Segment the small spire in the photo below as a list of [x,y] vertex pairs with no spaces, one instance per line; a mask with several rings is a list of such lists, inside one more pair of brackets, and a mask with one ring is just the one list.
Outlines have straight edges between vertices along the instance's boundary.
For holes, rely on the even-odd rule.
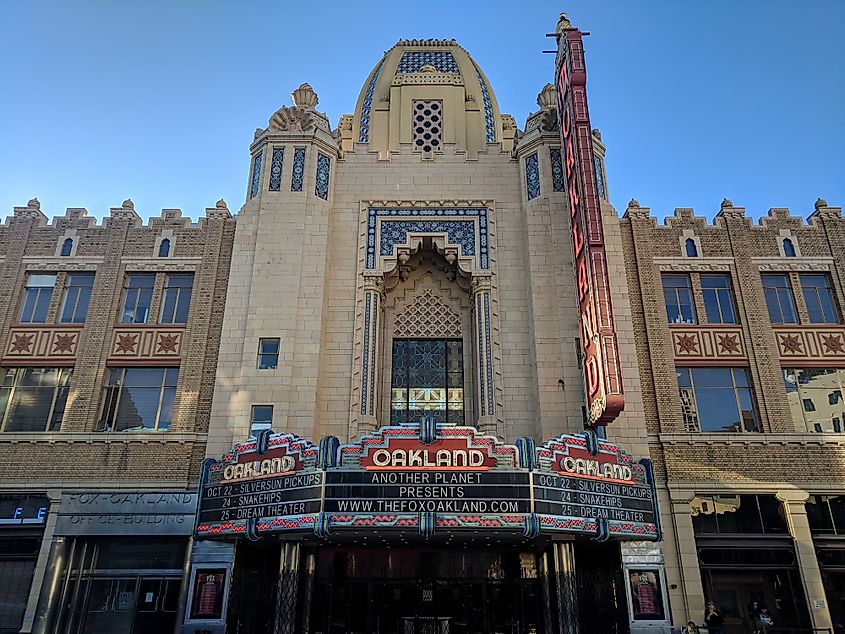
[[311,86],[307,83],[302,83],[292,94],[294,105],[305,110],[311,110],[315,108],[319,101],[318,97]]
[[561,13],[555,30],[556,33],[560,33],[564,30],[572,27],[571,23],[567,17],[566,13]]
[[227,204],[224,199],[220,198],[215,204],[215,207],[222,210],[225,209],[227,210],[228,208]]
[[31,199],[27,202],[27,206],[28,208],[40,210],[41,206],[40,202],[36,197]]
[[724,209],[725,208],[733,208],[733,202],[730,200],[726,198],[725,197],[721,203],[720,208]]
[[593,129],[592,130],[592,135],[598,139],[600,141],[602,140],[602,136],[601,132],[599,128],[595,128]]
[[631,208],[636,209],[640,208],[640,204],[638,200],[634,198],[633,198],[629,201],[628,206],[630,210]]
[[829,206],[827,201],[821,198],[817,198],[817,199],[814,204],[814,208],[817,210],[821,208],[828,208],[828,205]]
[[135,206],[133,202],[130,198],[126,198],[128,199],[124,200],[121,206],[125,209],[130,209],[134,210]]

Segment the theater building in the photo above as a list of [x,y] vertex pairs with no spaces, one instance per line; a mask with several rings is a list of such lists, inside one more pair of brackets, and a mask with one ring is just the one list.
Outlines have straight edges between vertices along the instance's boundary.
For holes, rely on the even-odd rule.
[[171,208],[144,225],[129,199],[99,223],[80,208],[48,220],[35,198],[0,225],[0,479],[0,631],[56,633],[174,631],[196,507],[196,487],[204,455],[234,227],[234,221],[222,200],[195,224]]
[[[539,86],[538,109],[520,124],[504,112],[481,66],[455,40],[401,40],[378,60],[363,83],[352,113],[333,125],[318,109],[318,94],[306,83],[254,133],[246,202],[238,216],[199,512],[184,632],[568,632],[661,631],[669,625],[667,591],[649,463],[636,352],[624,275],[620,218],[608,202],[602,141],[590,128],[584,101],[580,34],[562,21],[559,85]],[[583,433],[587,421],[607,424],[607,433]]]

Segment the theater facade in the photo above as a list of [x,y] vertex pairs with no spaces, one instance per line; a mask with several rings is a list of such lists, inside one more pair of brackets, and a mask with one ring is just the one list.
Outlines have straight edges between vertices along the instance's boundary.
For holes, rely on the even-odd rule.
[[303,84],[254,136],[247,202],[239,212],[192,557],[185,632],[605,632],[667,627],[670,621],[656,492],[648,451],[633,336],[628,299],[624,283],[620,220],[608,202],[601,136],[589,126],[581,33],[561,22],[557,87],[551,82],[537,94],[538,109],[523,123],[504,113],[481,66],[455,40],[401,40],[378,60],[362,85],[353,114],[342,116],[334,132],[310,84]]

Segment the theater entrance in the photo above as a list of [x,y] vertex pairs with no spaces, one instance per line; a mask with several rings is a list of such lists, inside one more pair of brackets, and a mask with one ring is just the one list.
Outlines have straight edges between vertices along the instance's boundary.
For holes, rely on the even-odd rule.
[[395,548],[371,549],[324,548],[319,551],[315,575],[310,627],[312,632],[335,633],[432,634],[489,633],[526,634],[543,632],[543,603],[537,553],[529,550],[423,549]]

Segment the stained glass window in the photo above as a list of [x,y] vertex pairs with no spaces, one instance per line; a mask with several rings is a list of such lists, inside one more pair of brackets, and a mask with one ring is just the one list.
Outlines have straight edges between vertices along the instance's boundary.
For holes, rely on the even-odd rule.
[[461,340],[428,339],[424,340],[397,339],[393,341],[391,395],[391,424],[418,422],[425,415],[431,416],[439,423],[464,424],[463,360]]

